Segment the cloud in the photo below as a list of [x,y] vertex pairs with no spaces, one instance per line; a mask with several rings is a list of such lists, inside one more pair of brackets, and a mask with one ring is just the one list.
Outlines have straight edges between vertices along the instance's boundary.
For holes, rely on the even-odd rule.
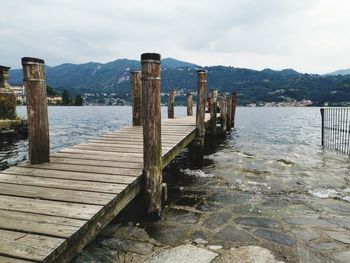
[[132,0],[126,1],[104,0],[97,1],[87,0],[12,0],[2,3],[2,16],[0,16],[0,64],[20,67],[20,57],[25,56],[35,56],[45,59],[48,65],[55,65],[66,62],[81,63],[92,61],[106,62],[119,58],[139,59],[141,53],[152,51],[161,53],[163,57],[173,57],[205,65],[219,64],[260,69],[268,67],[273,68],[294,68],[301,71],[324,73],[335,69],[350,67],[347,49],[349,42],[350,2],[343,0],[307,0],[301,1],[279,0],[195,0],[191,1],[179,0],[148,0],[140,1]]

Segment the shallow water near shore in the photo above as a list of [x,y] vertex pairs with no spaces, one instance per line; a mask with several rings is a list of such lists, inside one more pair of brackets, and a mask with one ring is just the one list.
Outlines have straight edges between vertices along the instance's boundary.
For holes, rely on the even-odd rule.
[[[214,151],[205,156],[205,166],[200,170],[195,170],[189,160],[190,152],[186,151],[164,170],[164,177],[169,186],[169,200],[159,222],[150,222],[145,219],[141,200],[136,200],[98,236],[95,242],[85,249],[75,262],[141,262],[150,258],[153,254],[179,245],[190,244],[215,252],[219,255],[213,262],[224,262],[233,247],[254,245],[269,249],[277,259],[286,262],[349,262],[350,254],[350,194],[349,157],[332,152],[323,150],[320,145],[321,137],[319,108],[237,108],[236,129],[231,130],[227,139],[219,142]],[[79,143],[87,139],[129,124],[131,119],[131,107],[49,107],[50,119],[51,145],[53,151]],[[26,158],[26,141],[19,141],[8,145],[0,150],[0,162],[3,168],[14,164]],[[185,115],[186,111],[185,107],[175,107],[176,116]],[[164,116],[167,108],[163,108]]]

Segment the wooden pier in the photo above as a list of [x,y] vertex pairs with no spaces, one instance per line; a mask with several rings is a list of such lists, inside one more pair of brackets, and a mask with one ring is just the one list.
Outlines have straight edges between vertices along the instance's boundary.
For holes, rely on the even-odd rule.
[[[28,116],[29,127],[30,161],[0,172],[0,263],[57,262],[69,262],[130,202],[140,193],[146,194],[146,205],[151,216],[161,208],[161,200],[157,199],[159,189],[164,192],[166,188],[162,182],[154,180],[158,169],[164,168],[184,149],[191,144],[201,159],[204,139],[202,133],[198,133],[199,127],[207,128],[211,125],[209,113],[205,114],[203,110],[206,90],[201,90],[203,105],[197,105],[196,116],[164,119],[151,125],[139,125],[146,121],[152,124],[147,114],[133,111],[134,125],[98,137],[68,149],[63,149],[56,153],[45,155],[48,151],[48,128],[43,125],[36,129],[34,123],[41,119],[40,114],[46,114],[42,119],[47,120],[47,112],[40,103],[33,104],[32,115]],[[149,76],[142,80],[143,90],[149,80],[149,96],[159,96],[158,77],[146,75],[147,66],[143,67],[142,76]],[[26,58],[24,64],[37,66],[37,70],[43,70],[43,61]],[[161,147],[151,150],[156,152],[147,160],[147,155],[155,140],[159,140]],[[158,102],[147,102],[143,96],[141,108],[139,104],[136,108],[146,112],[148,106]],[[199,89],[206,88],[204,73],[200,71]],[[37,79],[45,74],[39,74],[34,78],[29,78],[28,81],[36,81],[40,86],[35,88],[42,88],[42,82]],[[152,165],[152,156],[160,155],[159,163]],[[152,56],[146,56],[144,63],[153,63]],[[137,86],[139,77],[135,76],[131,84]],[[38,129],[45,136],[41,138],[36,137]],[[158,138],[151,138],[159,130]],[[156,127],[152,132],[146,130]],[[32,144],[40,140],[39,144]],[[153,168],[157,164],[161,167]],[[35,97],[33,93],[28,95]]]

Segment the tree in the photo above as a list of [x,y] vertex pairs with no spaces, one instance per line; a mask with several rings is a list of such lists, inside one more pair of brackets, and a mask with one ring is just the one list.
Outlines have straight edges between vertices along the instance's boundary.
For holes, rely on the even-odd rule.
[[82,106],[83,104],[83,99],[81,95],[77,95],[75,99],[75,106]]
[[69,92],[67,90],[63,90],[62,97],[62,105],[71,105],[71,98]]
[[54,87],[49,86],[49,85],[46,86],[47,96],[56,96],[59,94],[52,88]]

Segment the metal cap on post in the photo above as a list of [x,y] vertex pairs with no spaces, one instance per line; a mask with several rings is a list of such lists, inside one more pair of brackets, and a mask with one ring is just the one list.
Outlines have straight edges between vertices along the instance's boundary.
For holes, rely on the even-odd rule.
[[45,76],[45,69],[44,60],[36,58],[24,57],[22,60],[24,83],[26,91],[27,114],[28,122],[29,153],[29,159],[31,164],[37,164],[49,162],[50,158],[49,137],[48,112],[47,105],[47,100]]
[[131,74],[131,86],[132,106],[132,120],[133,126],[138,126],[142,125],[142,114],[141,110],[142,104],[142,94],[141,75],[141,71],[132,71]]
[[160,61],[161,57],[160,54],[152,53],[146,53],[141,55],[142,77],[142,104],[143,126],[143,147],[144,163],[145,191],[147,206],[147,211],[150,218],[157,219],[160,217],[162,192],[162,160],[161,137],[161,113],[160,90]]

